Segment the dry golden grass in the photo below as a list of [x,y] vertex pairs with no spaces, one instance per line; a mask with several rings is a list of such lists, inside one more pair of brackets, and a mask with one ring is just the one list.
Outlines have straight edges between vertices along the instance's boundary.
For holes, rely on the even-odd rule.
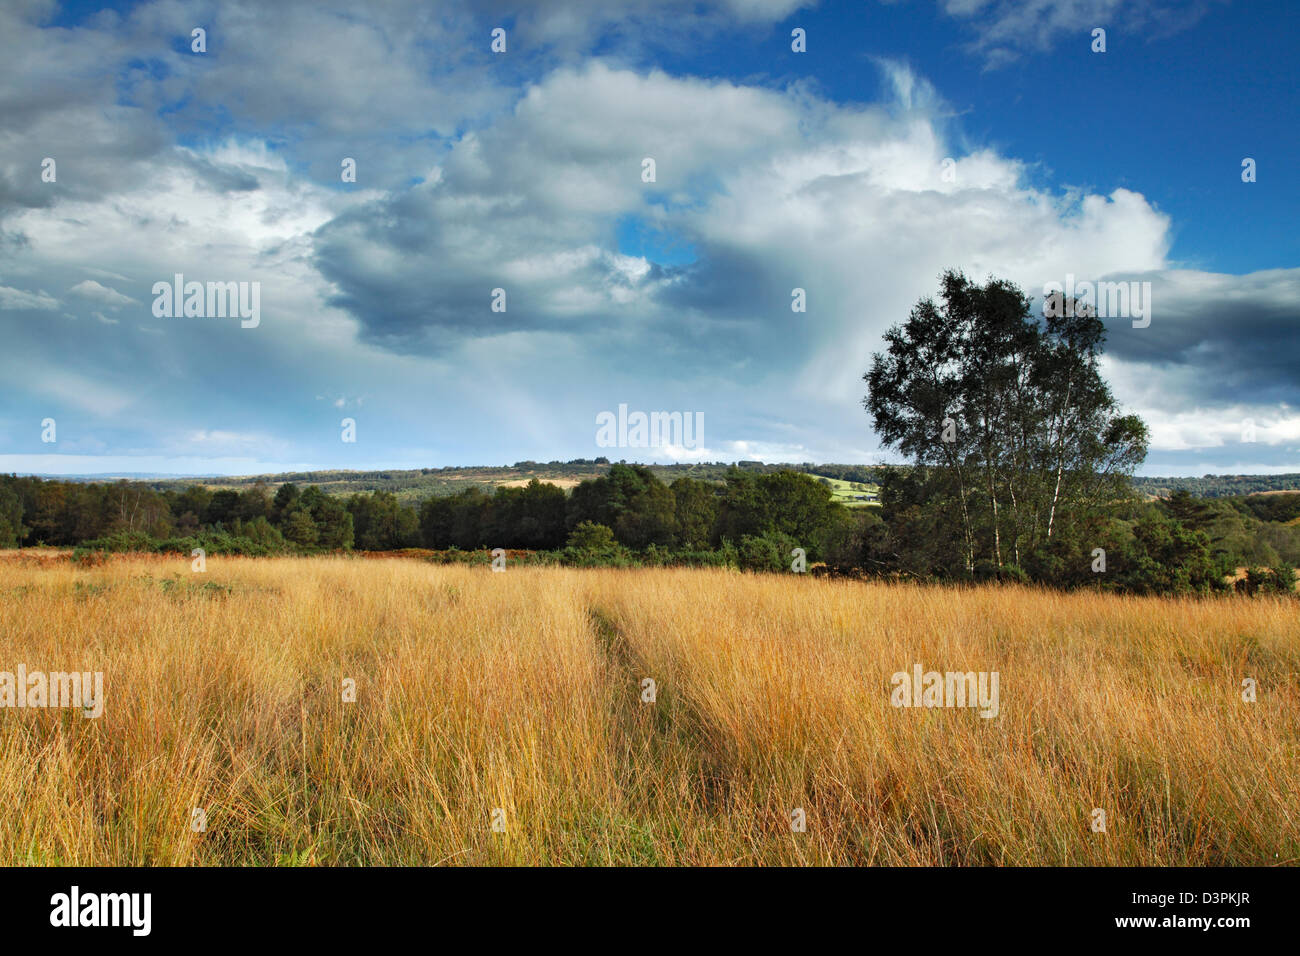
[[[1279,599],[1165,600],[1046,593],[1011,587],[952,590],[694,570],[479,569],[406,560],[209,558],[206,574],[190,573],[188,558],[128,557],[91,568],[11,558],[0,561],[1,669],[104,671],[105,715],[94,721],[64,710],[0,709],[0,864],[1153,864],[1294,864],[1300,860],[1300,615]],[[928,669],[1000,672],[1000,715],[989,721],[966,709],[893,709],[889,675],[920,662]],[[640,702],[642,677],[657,681],[656,703]],[[1258,681],[1258,702],[1241,701],[1242,678]],[[1089,829],[1093,807],[1107,810],[1106,833]],[[789,812],[806,810],[807,832],[791,832]],[[342,678],[356,679],[357,702],[341,701]],[[190,831],[194,807],[206,809],[207,831]],[[504,809],[505,833],[490,829],[492,809]]]
[[[547,478],[539,478],[540,483],[553,485],[567,490],[576,487],[581,483],[581,479],[568,477],[549,477]],[[495,483],[500,487],[525,487],[534,479],[530,477],[502,481]]]

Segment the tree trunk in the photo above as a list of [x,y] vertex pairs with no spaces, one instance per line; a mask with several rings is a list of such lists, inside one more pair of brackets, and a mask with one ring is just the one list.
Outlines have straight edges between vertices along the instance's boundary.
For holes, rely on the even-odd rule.
[[1072,388],[1072,381],[1067,381],[1067,390],[1065,400],[1065,406],[1062,410],[1061,423],[1058,429],[1058,464],[1047,529],[1047,540],[1051,541],[1053,530],[1055,513],[1059,499],[1063,470],[1065,422]]

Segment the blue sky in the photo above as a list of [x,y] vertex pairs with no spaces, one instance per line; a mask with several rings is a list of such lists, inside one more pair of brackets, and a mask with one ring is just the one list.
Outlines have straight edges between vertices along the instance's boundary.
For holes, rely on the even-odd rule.
[[[745,37],[718,36],[704,49],[665,53],[654,61],[667,70],[740,79],[767,73],[769,83],[808,78],[837,102],[869,102],[882,96],[882,77],[872,58],[885,57],[908,63],[943,95],[960,132],[971,144],[990,145],[1038,166],[1033,174],[1038,182],[1107,190],[1118,185],[1139,190],[1176,220],[1171,258],[1212,270],[1237,273],[1295,265],[1300,232],[1293,227],[1300,210],[1300,189],[1291,188],[1300,169],[1300,128],[1283,118],[1300,115],[1300,91],[1294,63],[1300,38],[1300,6],[1280,0],[1264,0],[1247,8],[1223,3],[1168,5],[1170,22],[1127,28],[1129,10],[1143,5],[1115,5],[1119,14],[1094,20],[1107,29],[1107,56],[1092,53],[1090,27],[1052,40],[1044,49],[1032,35],[1024,37],[1023,54],[1003,68],[991,68],[987,57],[966,52],[977,32],[969,18],[945,16],[936,4],[827,3],[799,10],[768,30]],[[1240,163],[1242,150],[1267,155],[1272,171],[1246,196],[1219,173]],[[796,25],[807,29],[812,56],[789,53],[783,40]],[[774,64],[772,48],[782,49]]]
[[[859,403],[870,353],[947,266],[1011,279],[1036,296],[1052,280],[1151,282],[1151,325],[1110,316],[1106,371],[1118,399],[1152,426],[1146,474],[1300,471],[1300,256],[1295,4],[1214,0],[960,0],[838,3],[771,0],[387,4],[378,11],[343,3],[7,3],[0,22],[0,321],[8,346],[0,362],[0,469],[44,473],[254,473],[316,467],[417,467],[604,456],[634,460],[888,461]],[[154,315],[154,285],[179,273],[193,281],[258,283],[260,320]],[[694,447],[604,448],[596,443],[596,416],[618,408],[703,414],[704,436]],[[506,29],[507,52],[492,53],[490,30]],[[192,28],[206,29],[206,52],[191,51]],[[807,53],[791,51],[793,29],[806,31]],[[356,160],[357,182],[341,181],[343,159]],[[1256,160],[1257,181],[1242,182],[1243,158]],[[1093,52],[1092,29],[1106,29],[1106,52]],[[791,312],[793,289],[804,289],[807,312]],[[42,180],[43,159],[57,161],[56,181]],[[643,181],[644,158],[656,160],[656,181]]]

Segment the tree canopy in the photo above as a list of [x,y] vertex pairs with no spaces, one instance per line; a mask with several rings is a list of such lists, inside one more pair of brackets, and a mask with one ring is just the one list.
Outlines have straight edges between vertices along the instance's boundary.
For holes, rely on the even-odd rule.
[[[1129,477],[1146,454],[1147,430],[1139,418],[1121,413],[1098,368],[1105,332],[1103,323],[1082,307],[1040,320],[1031,313],[1031,301],[1014,285],[995,278],[980,286],[954,270],[942,275],[939,300],[921,299],[904,322],[885,333],[886,351],[873,355],[864,403],[884,444],[902,452],[918,467],[904,479],[887,473],[882,499],[903,510],[924,506],[944,513],[930,517],[934,532],[954,534],[961,566],[968,574],[983,560],[999,571],[1008,565],[1023,566],[1058,536],[1088,533],[1110,505],[1131,495]],[[934,559],[947,564],[952,556],[938,553]]]

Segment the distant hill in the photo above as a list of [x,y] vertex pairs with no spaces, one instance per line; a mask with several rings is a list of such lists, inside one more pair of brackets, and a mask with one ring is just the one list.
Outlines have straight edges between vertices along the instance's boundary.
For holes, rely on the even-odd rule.
[[[272,488],[288,482],[302,486],[316,485],[329,495],[344,496],[359,492],[383,491],[393,493],[403,502],[413,503],[435,495],[450,495],[470,487],[476,487],[489,492],[498,486],[523,484],[534,478],[569,489],[581,481],[606,475],[611,463],[607,458],[548,462],[522,461],[509,466],[479,466],[370,471],[333,470],[233,477],[167,478],[141,482],[156,490],[179,490],[197,484],[214,489],[227,488],[241,490],[261,482]],[[869,481],[873,470],[869,466],[765,463],[755,461],[742,461],[734,464],[723,462],[647,466],[656,477],[668,484],[682,476],[708,481],[722,481],[730,468],[736,467],[759,474],[791,469],[829,478],[856,481]]]
[[[129,474],[61,476],[40,476],[66,481],[105,481],[123,479],[139,482],[157,490],[177,490],[197,484],[212,488],[244,489],[260,482],[273,487],[289,482],[304,486],[315,484],[328,494],[345,496],[357,492],[384,491],[393,493],[402,501],[415,502],[433,495],[450,495],[473,485],[489,492],[499,485],[522,484],[533,478],[570,488],[580,481],[605,475],[611,462],[607,458],[544,462],[524,461],[504,466],[475,466],[365,471],[331,470],[231,477],[217,477]],[[880,468],[871,465],[796,463],[765,463],[757,461],[741,461],[647,466],[658,478],[668,483],[683,475],[706,481],[722,481],[731,466],[762,474],[789,469],[828,479],[843,500],[852,485],[854,493],[876,494]],[[1199,497],[1214,498],[1235,497],[1300,490],[1300,473],[1275,475],[1208,475],[1200,477],[1140,477],[1132,479],[1137,490],[1151,497],[1164,497],[1182,488]]]
[[1217,498],[1300,490],[1300,473],[1272,475],[1206,475],[1198,478],[1150,477],[1133,478],[1133,484],[1141,492],[1156,497],[1166,497],[1174,490],[1185,490],[1198,497]]

